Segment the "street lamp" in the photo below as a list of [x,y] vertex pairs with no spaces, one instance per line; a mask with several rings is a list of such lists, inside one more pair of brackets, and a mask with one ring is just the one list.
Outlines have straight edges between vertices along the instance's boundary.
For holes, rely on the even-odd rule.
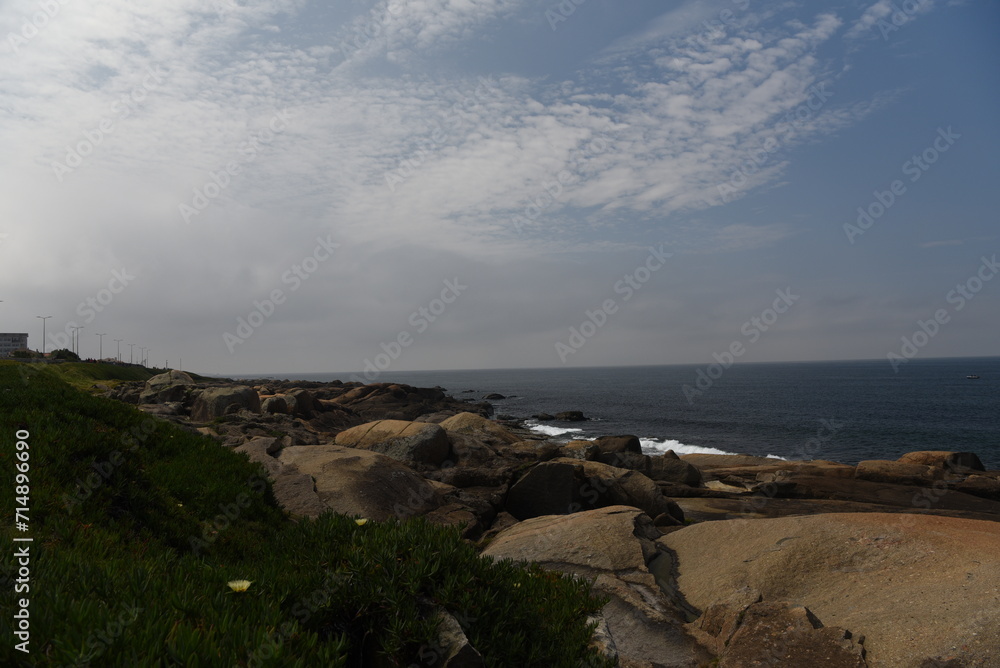
[[117,351],[117,355],[116,359],[120,364],[121,360],[120,343],[124,340],[122,339],[115,339],[114,341],[118,344]]
[[99,336],[99,356],[98,361],[103,360],[103,337],[107,333],[95,333],[95,335]]
[[45,336],[45,330],[46,320],[53,316],[35,316],[43,320],[43,349],[42,353],[44,358],[46,345]]
[[75,349],[74,351],[79,357],[79,343],[78,334],[79,330],[84,328],[84,326],[77,326],[72,328],[74,331],[74,345]]
[[134,363],[133,362],[133,347],[136,345],[131,343],[127,345],[131,346],[130,347],[130,364]]

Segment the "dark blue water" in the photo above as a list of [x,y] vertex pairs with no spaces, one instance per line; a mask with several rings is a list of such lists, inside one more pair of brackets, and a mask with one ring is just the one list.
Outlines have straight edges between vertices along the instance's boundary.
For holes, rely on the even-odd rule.
[[[495,392],[510,397],[492,402],[498,413],[527,418],[535,414],[579,410],[592,420],[582,423],[546,422],[536,428],[567,438],[619,434],[637,434],[648,451],[671,449],[680,452],[716,451],[778,456],[793,459],[827,459],[853,464],[865,459],[893,459],[914,450],[959,450],[976,452],[989,468],[1000,469],[1000,358],[914,359],[895,372],[887,361],[749,364],[733,365],[708,385],[703,378],[701,395],[685,397],[684,384],[696,389],[697,370],[708,371],[706,365],[420,372],[384,372],[377,381],[442,387],[457,398],[476,398]],[[302,380],[347,380],[350,374],[296,374]],[[981,376],[978,380],[966,379],[971,373]]]

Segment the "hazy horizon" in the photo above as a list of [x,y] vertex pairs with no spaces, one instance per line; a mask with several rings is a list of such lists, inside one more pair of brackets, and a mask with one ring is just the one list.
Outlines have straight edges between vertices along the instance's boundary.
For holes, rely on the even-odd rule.
[[28,332],[30,347],[40,349],[44,315],[48,350],[67,346],[75,326],[84,358],[146,348],[149,363],[225,375],[309,373],[314,368],[390,371],[543,368],[880,359],[896,370],[906,359],[1000,356],[1000,271],[994,181],[1000,133],[997,123],[1000,4],[953,0],[759,3],[751,0],[528,2],[521,0],[380,0],[329,5],[309,0],[186,1],[148,6],[113,0],[82,5],[13,0],[0,9],[0,137],[6,150],[0,165],[0,332]]

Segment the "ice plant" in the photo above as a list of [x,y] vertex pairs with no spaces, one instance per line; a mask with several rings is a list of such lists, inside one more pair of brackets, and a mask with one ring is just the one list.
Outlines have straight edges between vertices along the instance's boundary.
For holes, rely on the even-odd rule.
[[228,586],[235,592],[245,592],[249,587],[252,581],[244,580],[236,580],[228,582]]

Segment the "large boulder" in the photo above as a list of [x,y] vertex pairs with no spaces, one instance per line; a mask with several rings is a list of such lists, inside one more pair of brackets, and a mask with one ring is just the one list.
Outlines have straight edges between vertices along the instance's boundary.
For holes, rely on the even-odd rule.
[[904,454],[897,460],[901,462],[943,468],[953,473],[960,473],[974,471],[985,471],[984,465],[975,453],[967,452],[941,451],[917,451]]
[[566,514],[613,505],[627,505],[639,508],[654,518],[664,514],[683,517],[678,507],[664,496],[654,482],[640,472],[616,468],[602,463],[565,458],[558,458],[535,465],[510,488],[505,509],[520,520],[538,516]]
[[382,453],[410,465],[420,465],[439,466],[450,456],[450,444],[445,430],[436,424],[393,420],[381,420],[356,426],[338,434],[335,441],[337,445]]
[[512,433],[499,424],[480,415],[464,412],[446,419],[439,423],[441,427],[449,432],[470,435],[492,445],[511,444],[518,442],[520,437]]
[[171,370],[148,379],[139,397],[139,402],[145,404],[171,402],[181,402],[185,400],[188,392],[195,383],[192,377],[183,371]]
[[1000,501],[1000,478],[981,475],[970,475],[956,485],[956,491],[996,501]]
[[288,414],[289,412],[287,399],[282,394],[265,398],[261,404],[262,412],[268,414]]
[[694,487],[702,485],[702,475],[700,470],[695,466],[674,456],[664,455],[650,456],[650,468],[647,476],[654,480],[682,484]]
[[302,418],[309,419],[313,417],[315,411],[321,408],[310,391],[303,389],[297,389],[286,393],[284,396],[286,403],[288,413]]
[[665,593],[673,587],[655,565],[663,557],[654,540],[659,536],[649,517],[636,508],[624,506],[612,506],[565,516],[537,517],[514,525],[498,533],[483,552],[483,556],[539,563],[544,568],[577,575],[594,581],[594,594],[606,596],[610,599],[600,613],[607,627],[602,639],[604,645],[615,648],[623,666],[673,666],[689,668],[707,664],[710,656],[685,630],[684,625],[691,615],[684,603]]
[[391,517],[402,518],[425,514],[439,506],[437,494],[428,482],[411,469],[393,458],[378,453],[335,445],[317,445],[313,446],[295,446],[284,448],[278,458],[281,463],[313,478],[315,491],[324,508],[338,513],[385,521]]
[[873,482],[879,482],[906,485],[931,486],[935,481],[943,479],[943,470],[935,467],[919,464],[886,460],[868,460],[859,462],[854,473],[856,478]]
[[194,403],[191,410],[191,419],[196,422],[205,422],[242,409],[258,413],[261,411],[259,396],[253,388],[245,386],[224,386],[208,388],[202,391]]
[[693,465],[680,459],[672,452],[661,455],[644,455],[629,450],[599,455],[597,459],[603,463],[616,467],[638,471],[655,481],[698,487],[702,484],[702,475],[700,470]]
[[[809,608],[823,623],[867,636],[864,644],[870,665],[892,668],[939,665],[991,665],[1000,654],[1000,607],[996,604],[1000,585],[1000,523],[925,515],[870,513],[841,513],[772,519],[736,520],[699,523],[673,531],[657,541],[676,554],[679,588],[690,604],[704,611],[746,586],[760,593],[765,602],[792,601]],[[957,663],[942,663],[949,657]]]
[[593,442],[599,447],[602,455],[612,455],[618,453],[629,452],[642,454],[641,444],[639,438],[633,435],[619,435],[617,436],[604,436],[596,438]]

